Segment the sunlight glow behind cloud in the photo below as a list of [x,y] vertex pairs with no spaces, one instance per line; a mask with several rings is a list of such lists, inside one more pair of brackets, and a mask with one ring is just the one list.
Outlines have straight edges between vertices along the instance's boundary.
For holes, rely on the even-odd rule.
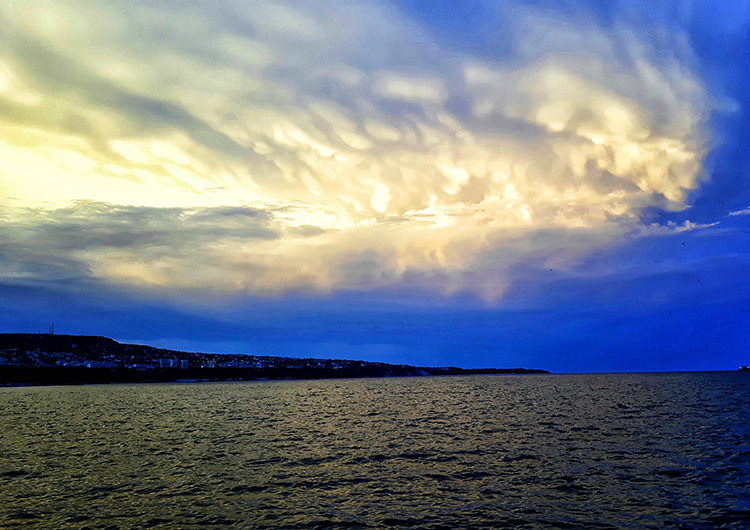
[[[9,30],[0,36],[0,106],[0,201],[16,259],[9,277],[32,278],[33,254],[47,247],[81,268],[81,273],[124,285],[269,293],[298,289],[367,289],[402,283],[416,284],[450,293],[468,290],[494,301],[507,289],[511,267],[540,257],[563,269],[583,254],[637,228],[644,208],[684,209],[690,192],[703,182],[702,163],[710,140],[705,125],[712,103],[700,80],[690,68],[691,52],[677,34],[669,43],[652,41],[626,26],[610,33],[590,22],[584,28],[528,10],[512,8],[514,56],[503,60],[452,54],[388,4],[351,2],[261,2],[253,5],[227,0],[210,7],[154,2],[3,2],[0,21]],[[52,229],[87,242],[77,246],[45,236]],[[538,233],[558,233],[558,238],[535,238]]]

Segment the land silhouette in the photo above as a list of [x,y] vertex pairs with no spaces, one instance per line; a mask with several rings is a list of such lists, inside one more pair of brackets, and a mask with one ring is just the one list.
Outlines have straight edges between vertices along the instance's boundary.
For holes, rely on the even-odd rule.
[[157,348],[145,345],[121,343],[107,337],[70,335],[6,333],[0,335],[0,385],[52,385],[69,384],[252,380],[275,379],[310,379],[494,374],[530,374],[549,373],[544,370],[521,368],[489,368],[427,367],[354,360],[307,358],[190,352]]

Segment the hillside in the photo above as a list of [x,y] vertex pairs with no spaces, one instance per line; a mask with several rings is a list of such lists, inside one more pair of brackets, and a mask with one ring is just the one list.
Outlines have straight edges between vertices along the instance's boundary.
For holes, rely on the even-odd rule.
[[184,380],[218,381],[225,380],[291,379],[451,375],[547,373],[543,370],[486,368],[482,369],[465,369],[453,367],[424,367],[351,360],[305,358],[188,352],[155,348],[150,346],[120,343],[107,337],[42,334],[15,334],[0,334],[0,385],[19,384],[69,384],[127,382],[160,382]]

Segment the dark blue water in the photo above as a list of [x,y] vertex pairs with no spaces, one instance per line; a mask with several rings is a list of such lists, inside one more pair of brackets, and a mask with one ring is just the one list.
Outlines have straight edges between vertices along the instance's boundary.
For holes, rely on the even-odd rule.
[[568,528],[573,529],[750,528],[750,373],[716,373],[682,374],[507,376],[28,388],[0,388],[0,528],[98,529],[155,528]]

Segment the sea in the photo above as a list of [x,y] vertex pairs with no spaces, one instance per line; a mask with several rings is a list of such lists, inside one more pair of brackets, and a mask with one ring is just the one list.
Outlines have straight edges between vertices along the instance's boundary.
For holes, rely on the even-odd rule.
[[750,529],[750,372],[568,375],[482,376],[1,388],[0,393],[0,529],[327,529],[350,528],[481,529],[489,528],[568,529]]

